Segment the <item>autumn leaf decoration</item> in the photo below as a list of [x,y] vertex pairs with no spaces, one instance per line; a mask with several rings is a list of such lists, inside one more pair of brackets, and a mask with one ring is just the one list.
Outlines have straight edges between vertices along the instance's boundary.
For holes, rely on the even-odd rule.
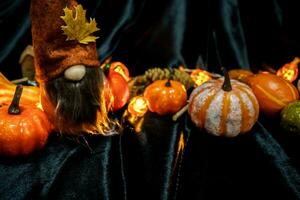
[[88,44],[90,42],[95,42],[98,37],[92,36],[91,34],[99,30],[100,30],[97,26],[95,19],[90,18],[90,22],[89,23],[86,19],[86,10],[83,9],[82,5],[77,5],[75,8],[75,16],[74,18],[73,11],[67,7],[63,9],[65,14],[65,15],[60,17],[64,20],[64,21],[66,25],[61,27],[64,33],[67,37],[66,41],[67,40],[76,40],[80,43],[84,44]]

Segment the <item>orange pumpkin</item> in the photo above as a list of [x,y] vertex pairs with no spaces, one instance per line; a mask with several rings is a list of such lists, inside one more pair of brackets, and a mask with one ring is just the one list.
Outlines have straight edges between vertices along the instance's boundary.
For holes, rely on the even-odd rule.
[[295,86],[278,76],[271,74],[260,73],[250,77],[248,82],[258,100],[260,107],[260,111],[264,113],[269,116],[277,114],[289,103],[299,99],[299,94]]
[[7,156],[22,156],[27,155],[31,153],[36,150],[40,149],[46,144],[48,136],[52,128],[44,112],[37,107],[33,105],[21,105],[19,108],[19,102],[22,91],[22,86],[17,86],[16,92],[13,100],[10,106],[5,105],[0,108],[0,154]]
[[223,135],[229,137],[233,137],[239,134],[248,132],[253,126],[258,119],[259,111],[259,105],[254,95],[249,87],[245,84],[235,80],[230,80],[228,73],[225,73],[225,81],[224,78],[211,80],[194,89],[189,98],[189,106],[188,111],[191,119],[197,127],[204,129],[209,133],[213,135],[219,136]]
[[160,115],[171,114],[175,113],[186,104],[187,96],[186,91],[184,85],[177,81],[169,80],[158,80],[147,86],[147,87],[144,92],[144,97],[147,99],[148,103],[148,107],[151,112],[154,112]]
[[229,72],[228,72],[231,79],[235,79],[244,83],[247,83],[248,78],[253,75],[254,75],[251,71],[244,69],[231,69],[233,70],[229,70]]

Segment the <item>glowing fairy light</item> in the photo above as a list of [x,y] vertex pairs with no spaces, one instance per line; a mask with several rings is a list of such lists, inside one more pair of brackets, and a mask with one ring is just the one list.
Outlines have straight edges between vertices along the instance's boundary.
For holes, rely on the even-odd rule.
[[129,103],[128,107],[128,111],[131,115],[139,117],[145,116],[143,115],[148,111],[147,100],[142,96],[137,96],[133,98],[132,98],[130,102]]
[[292,82],[297,79],[298,75],[298,64],[300,61],[300,60],[297,56],[293,61],[284,65],[277,71],[276,75],[283,78],[284,79],[290,82]]
[[205,82],[213,78],[211,77],[210,73],[204,70],[198,69],[196,69],[192,71],[191,75],[190,75],[196,86],[202,85]]

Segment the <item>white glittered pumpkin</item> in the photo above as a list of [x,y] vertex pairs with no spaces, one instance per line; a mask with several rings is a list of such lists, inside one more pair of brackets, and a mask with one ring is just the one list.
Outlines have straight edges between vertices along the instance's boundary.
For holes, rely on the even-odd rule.
[[211,80],[194,89],[189,98],[189,106],[188,111],[194,124],[201,129],[205,129],[209,133],[213,135],[220,136],[234,137],[241,133],[245,133],[250,130],[258,119],[259,111],[259,105],[257,100],[251,89],[245,84],[235,80],[230,80],[227,72],[225,72],[225,78],[221,78],[216,80]]

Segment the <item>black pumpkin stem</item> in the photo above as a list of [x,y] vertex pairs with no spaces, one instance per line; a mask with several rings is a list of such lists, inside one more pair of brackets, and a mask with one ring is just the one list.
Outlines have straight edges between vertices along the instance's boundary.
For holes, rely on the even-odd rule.
[[17,85],[15,91],[13,99],[8,109],[8,113],[12,115],[16,115],[20,114],[20,109],[19,104],[23,89],[23,86],[21,85]]
[[175,75],[173,74],[175,74],[175,70],[173,68],[169,67],[170,75],[167,82],[166,82],[165,86],[167,87],[171,87],[171,82],[169,81],[173,80]]
[[171,83],[169,78],[165,84],[166,87],[171,87]]
[[107,76],[109,75],[109,70],[111,65],[109,64],[111,63],[109,63],[105,64],[105,65],[102,70],[103,70],[103,71],[106,77]]
[[230,78],[228,73],[225,67],[222,67],[221,70],[223,71],[224,77],[224,82],[222,88],[223,90],[228,92],[232,90],[232,88]]

